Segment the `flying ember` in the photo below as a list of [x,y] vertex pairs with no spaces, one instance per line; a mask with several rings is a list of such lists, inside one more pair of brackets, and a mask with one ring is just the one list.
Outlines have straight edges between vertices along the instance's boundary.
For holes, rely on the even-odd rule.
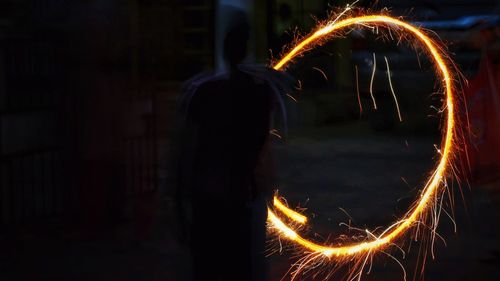
[[[275,195],[273,206],[268,208],[268,218],[269,228],[279,236],[287,240],[297,247],[304,256],[297,264],[292,279],[309,265],[315,263],[328,261],[346,264],[351,264],[352,271],[350,278],[360,278],[364,267],[374,254],[381,252],[397,243],[425,220],[432,218],[431,229],[435,229],[438,220],[431,213],[438,203],[438,198],[446,188],[446,181],[457,142],[456,114],[455,105],[457,97],[454,81],[458,81],[460,77],[454,77],[453,63],[440,45],[427,35],[425,31],[416,26],[397,18],[382,14],[371,14],[352,17],[342,14],[340,16],[319,26],[316,31],[303,38],[277,61],[272,67],[276,70],[283,71],[294,59],[329,39],[333,39],[353,29],[362,28],[383,28],[396,33],[404,40],[421,47],[435,65],[436,74],[441,82],[445,101],[443,107],[446,119],[442,137],[442,142],[439,152],[439,159],[429,178],[422,185],[419,197],[405,215],[376,235],[366,229],[366,239],[361,242],[357,241],[346,242],[341,245],[322,244],[308,239],[300,234],[303,225],[307,224],[308,218],[304,215],[289,208]],[[393,90],[392,92],[398,111],[399,119],[403,120]],[[390,79],[389,66],[386,59],[388,78]]]

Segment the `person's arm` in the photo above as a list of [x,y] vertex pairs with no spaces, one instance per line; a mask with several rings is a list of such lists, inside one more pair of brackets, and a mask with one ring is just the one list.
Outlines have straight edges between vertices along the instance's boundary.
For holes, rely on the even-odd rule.
[[267,199],[271,199],[276,187],[276,170],[275,163],[274,154],[272,150],[272,145],[270,137],[267,137],[263,147],[260,153],[257,165],[254,173],[255,175],[255,187],[258,195],[262,196]]
[[255,171],[255,182],[257,194],[269,200],[272,196],[276,187],[276,173],[275,160],[273,148],[270,131],[272,125],[271,122],[271,117],[274,110],[274,106],[275,102],[270,88],[268,88],[268,94],[266,98],[267,117],[264,121],[264,126],[265,130],[263,138],[265,139],[261,150],[259,156]]
[[176,174],[177,181],[175,195],[175,210],[179,228],[177,234],[179,241],[186,243],[189,239],[189,226],[191,222],[192,210],[191,202],[192,200],[195,157],[195,153],[197,144],[197,109],[198,97],[196,92],[184,115],[178,129],[176,165],[177,175]]

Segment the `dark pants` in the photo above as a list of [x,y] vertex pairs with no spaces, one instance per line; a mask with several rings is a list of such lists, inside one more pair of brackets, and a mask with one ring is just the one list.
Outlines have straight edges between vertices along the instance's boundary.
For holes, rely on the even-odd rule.
[[261,281],[266,279],[266,266],[264,254],[265,237],[266,207],[264,200],[257,200],[249,204],[234,205],[218,204],[212,201],[204,200],[200,202],[194,202],[192,234],[192,241],[193,275],[195,281],[236,280],[246,281],[257,280]]

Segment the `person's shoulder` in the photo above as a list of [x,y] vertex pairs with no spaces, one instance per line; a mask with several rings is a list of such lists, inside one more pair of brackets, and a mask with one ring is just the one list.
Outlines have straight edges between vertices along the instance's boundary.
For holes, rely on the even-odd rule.
[[258,65],[241,65],[240,68],[241,73],[246,77],[247,77],[247,81],[251,81],[251,84],[262,89],[270,89],[272,88],[268,80],[268,74],[269,68]]
[[197,101],[201,101],[207,98],[205,97],[207,96],[211,96],[209,97],[213,98],[214,93],[220,92],[221,88],[222,90],[225,84],[226,84],[227,78],[223,76],[219,76],[221,77],[214,77],[213,79],[207,80],[202,83],[199,84],[193,95],[193,100]]
[[218,78],[220,79],[215,79],[206,81],[198,86],[198,87],[197,91],[200,92],[210,91],[212,89],[219,87],[224,83],[224,79],[222,78]]
[[255,77],[255,75],[253,78],[255,86],[257,87],[259,93],[261,93],[266,96],[272,95],[273,89],[270,83],[266,80],[259,77]]
[[259,77],[254,76],[252,77],[254,82],[256,86],[263,88],[271,88],[269,82]]

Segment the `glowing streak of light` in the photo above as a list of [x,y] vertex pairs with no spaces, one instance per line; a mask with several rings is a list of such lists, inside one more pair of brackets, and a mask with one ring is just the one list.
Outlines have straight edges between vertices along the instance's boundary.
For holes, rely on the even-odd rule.
[[355,71],[356,85],[357,97],[360,110],[360,114],[362,114],[363,110],[363,109],[360,96],[359,87],[359,77],[358,68],[356,64],[355,66]]
[[373,104],[375,110],[377,110],[377,106],[375,98],[373,94],[373,82],[375,77],[376,65],[376,57],[374,52],[373,55],[373,66],[370,83],[370,94]]
[[398,117],[401,123],[403,121],[402,118],[400,110],[398,101],[394,91],[392,83],[391,74],[387,57],[384,56],[384,57],[386,64],[387,74],[390,88],[393,98],[395,102],[396,110],[397,108]]
[[278,132],[276,129],[273,129],[269,131],[270,134],[275,136],[280,139],[282,139],[282,137]]
[[351,221],[354,222],[354,220],[350,214],[343,208],[342,207],[338,207],[338,209],[342,211],[350,220],[351,223]]
[[292,210],[287,207],[275,196],[273,200],[273,205],[279,210],[292,220],[301,224],[305,224],[307,221],[307,217],[299,213]]
[[296,103],[298,102],[296,98],[289,94],[285,94]]
[[320,68],[316,67],[313,67],[311,68],[321,73],[325,80],[328,81],[328,79],[325,73]]
[[297,82],[297,84],[298,84],[295,88],[300,91],[301,89],[302,91],[302,83],[299,79]]
[[403,280],[406,281],[407,279],[407,273],[403,265],[397,258],[390,254],[384,251],[381,251],[385,254],[392,259],[399,265],[403,272]]
[[270,208],[268,208],[268,219],[272,226],[287,238],[310,251],[321,253],[327,257],[343,257],[370,253],[392,245],[394,240],[406,233],[413,225],[419,225],[419,218],[424,216],[432,204],[433,200],[441,186],[451,158],[455,134],[454,90],[448,66],[436,43],[418,28],[401,20],[385,15],[365,15],[328,23],[301,41],[279,61],[274,66],[274,70],[280,70],[294,58],[306,50],[321,42],[322,38],[336,31],[352,26],[361,26],[365,24],[382,24],[388,28],[399,27],[415,36],[425,47],[435,63],[441,77],[446,96],[446,108],[447,112],[446,127],[443,140],[443,147],[438,164],[422,190],[418,201],[405,217],[396,222],[390,230],[385,232],[379,237],[368,241],[336,247],[318,244],[302,237],[278,218]]

